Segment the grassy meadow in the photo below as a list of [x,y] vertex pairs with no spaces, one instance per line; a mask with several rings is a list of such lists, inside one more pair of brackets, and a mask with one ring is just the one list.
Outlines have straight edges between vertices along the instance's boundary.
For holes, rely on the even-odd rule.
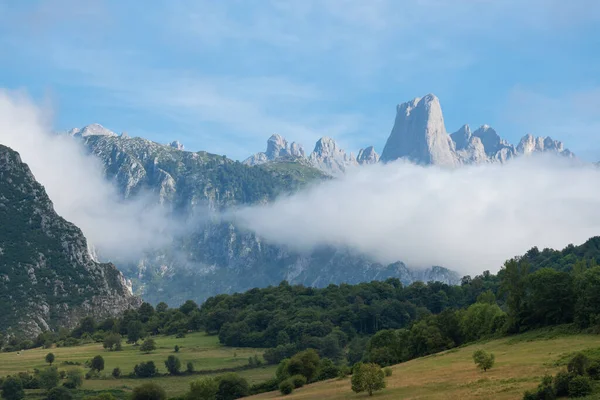
[[[162,336],[154,337],[158,349],[148,354],[142,353],[137,346],[123,343],[123,351],[108,351],[103,348],[102,343],[95,343],[78,346],[47,349],[32,349],[19,352],[0,353],[0,376],[43,368],[48,365],[44,360],[46,354],[52,352],[55,356],[54,365],[61,370],[76,367],[62,364],[66,361],[81,363],[81,368],[85,369],[84,362],[99,354],[105,359],[105,367],[103,374],[109,377],[114,367],[119,367],[124,375],[130,374],[137,363],[154,360],[160,374],[168,372],[163,364],[169,355],[175,355],[181,360],[183,372],[188,362],[192,362],[196,371],[207,371],[239,367],[246,365],[250,356],[261,356],[264,349],[236,348],[222,346],[216,336],[209,336],[204,333],[192,333],[183,338],[175,338],[175,336]],[[198,379],[199,375],[185,375],[173,377],[168,376],[146,379],[130,379],[126,378],[114,379],[97,379],[85,380],[82,389],[96,390],[117,389],[128,390],[145,382],[154,381],[162,385],[170,396],[180,395],[188,390],[190,381]],[[240,375],[246,378],[251,384],[263,381],[274,376],[275,366],[238,371]],[[173,352],[175,344],[181,348],[178,353]]]
[[[547,339],[538,337],[533,333],[510,338],[505,338],[484,343],[476,344],[413,360],[392,367],[393,375],[385,379],[388,387],[372,396],[376,399],[456,399],[465,400],[478,399],[511,400],[521,399],[524,391],[535,388],[545,374],[553,374],[560,370],[559,360],[564,360],[567,354],[586,349],[600,348],[600,335],[582,335],[564,336]],[[265,393],[250,398],[257,399],[348,399],[370,398],[366,393],[357,394],[351,391],[349,378],[340,380],[336,379],[312,384],[296,390],[290,395],[284,397],[278,392]],[[496,361],[494,367],[486,372],[477,370],[472,359],[472,354],[477,348],[495,353]]]

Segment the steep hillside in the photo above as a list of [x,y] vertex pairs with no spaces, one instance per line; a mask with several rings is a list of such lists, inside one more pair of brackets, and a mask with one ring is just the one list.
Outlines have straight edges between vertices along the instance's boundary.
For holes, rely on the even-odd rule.
[[[600,337],[593,335],[560,336],[550,339],[543,335],[536,340],[536,332],[521,335],[468,346],[409,361],[392,367],[393,373],[391,377],[386,378],[387,387],[373,396],[378,399],[458,399],[469,400],[473,399],[516,400],[522,399],[524,391],[536,388],[544,374],[554,374],[563,368],[565,357],[575,352],[600,346]],[[351,391],[350,378],[315,383],[296,390],[291,395],[283,396],[278,392],[271,392],[249,398],[255,399],[345,399],[368,398],[367,394],[357,394]],[[481,348],[496,355],[496,365],[486,372],[479,371],[473,363],[472,353]]]
[[122,275],[113,265],[97,263],[91,258],[85,237],[79,229],[56,214],[44,188],[39,184],[16,152],[0,144],[0,236],[0,331],[20,332],[28,336],[33,336],[44,330],[62,327],[73,327],[81,316],[92,315],[98,318],[117,314],[128,308],[139,305],[139,299],[132,295]]

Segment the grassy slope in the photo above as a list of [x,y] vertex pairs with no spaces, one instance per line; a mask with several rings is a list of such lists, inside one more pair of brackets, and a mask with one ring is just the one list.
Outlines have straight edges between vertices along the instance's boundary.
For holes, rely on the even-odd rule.
[[[139,347],[125,344],[122,351],[116,352],[110,352],[103,349],[101,343],[91,344],[73,347],[55,348],[50,350],[38,349],[26,350],[19,353],[0,353],[0,377],[22,371],[31,371],[35,368],[43,368],[47,365],[44,361],[44,356],[50,351],[56,356],[55,365],[62,369],[74,368],[71,366],[61,364],[65,361],[75,361],[83,363],[97,355],[102,355],[105,360],[105,367],[104,374],[109,375],[114,367],[119,367],[124,375],[133,371],[134,364],[144,361],[154,361],[158,368],[160,373],[167,373],[164,362],[169,355],[175,355],[181,360],[183,371],[188,361],[193,362],[196,371],[211,370],[241,366],[247,364],[249,357],[256,354],[260,356],[264,349],[252,349],[246,348],[238,349],[221,346],[216,336],[208,336],[202,333],[188,334],[185,338],[178,339],[173,336],[155,338],[158,349],[150,354],[145,354],[139,351]],[[107,380],[86,380],[82,389],[129,389],[151,379],[109,379]],[[159,377],[152,380],[162,385],[170,396],[182,395],[189,387],[189,382],[200,377],[197,375],[173,377]],[[260,382],[274,376],[275,366],[242,371],[238,372],[252,383]],[[178,353],[174,353],[173,349],[176,344],[181,348]]]
[[[524,391],[536,387],[544,374],[548,373],[553,374],[561,368],[554,365],[561,355],[585,349],[600,347],[600,336],[592,335],[581,335],[565,336],[544,340],[527,334],[520,337],[496,340],[487,343],[477,344],[414,360],[393,367],[393,377],[386,378],[388,387],[372,397],[379,399],[458,399],[464,400],[475,399],[521,399]],[[350,388],[350,378],[342,380],[332,380],[305,386],[284,399],[341,399],[368,398],[368,395],[353,393]],[[496,356],[496,363],[493,369],[484,373],[476,369],[471,358],[473,352],[480,348],[493,352]],[[284,398],[274,392],[252,397],[258,399]]]

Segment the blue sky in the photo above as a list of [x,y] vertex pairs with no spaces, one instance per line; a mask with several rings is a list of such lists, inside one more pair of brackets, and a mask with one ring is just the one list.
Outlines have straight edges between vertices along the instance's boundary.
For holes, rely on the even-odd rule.
[[528,132],[563,140],[569,148],[588,160],[600,160],[600,2],[595,0],[453,0],[240,0],[204,1],[0,0],[0,87],[24,91],[52,110],[54,129],[65,129],[98,122],[113,130],[164,142],[179,139],[189,150],[205,150],[240,159],[265,148],[267,138],[274,132],[303,144],[309,152],[320,136],[332,136],[349,152],[373,144],[380,153],[393,124],[396,104],[433,92],[440,98],[448,132],[453,132],[466,122],[473,127],[488,123],[512,143]]

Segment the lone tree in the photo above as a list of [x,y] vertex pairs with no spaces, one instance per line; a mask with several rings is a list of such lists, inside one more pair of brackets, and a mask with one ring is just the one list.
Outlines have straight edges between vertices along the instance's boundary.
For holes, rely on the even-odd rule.
[[492,368],[495,362],[495,357],[493,353],[488,353],[483,350],[478,350],[473,353],[473,359],[478,368],[482,369],[484,372]]
[[51,366],[55,359],[55,357],[53,353],[48,353],[45,357],[45,361],[51,365],[49,366]]
[[91,362],[91,369],[99,372],[103,370],[104,368],[104,360],[102,356],[98,355],[94,357]]
[[22,382],[18,377],[8,376],[4,381],[2,385],[2,398],[6,400],[19,400],[24,399],[25,395]]
[[368,391],[369,396],[372,396],[374,391],[382,390],[386,386],[384,377],[384,373],[379,365],[371,363],[364,364],[362,363],[355,364],[351,380],[351,386],[353,391],[357,393]]
[[166,361],[165,362],[165,366],[167,369],[170,375],[177,375],[180,373],[181,367],[181,363],[179,359],[173,355],[169,355]]
[[147,353],[156,350],[156,344],[154,340],[154,339],[149,338],[144,341],[140,347],[140,351]]

